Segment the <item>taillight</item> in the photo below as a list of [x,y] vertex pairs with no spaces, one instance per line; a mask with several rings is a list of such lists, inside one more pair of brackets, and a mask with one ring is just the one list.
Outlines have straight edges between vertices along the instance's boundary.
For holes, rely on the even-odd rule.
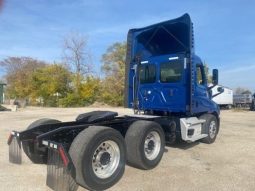
[[64,148],[63,148],[61,145],[58,149],[61,157],[65,167],[66,166],[67,166],[69,162],[69,159],[65,152]]
[[11,132],[8,138],[7,144],[10,145],[11,141],[12,143],[13,136],[12,132]]

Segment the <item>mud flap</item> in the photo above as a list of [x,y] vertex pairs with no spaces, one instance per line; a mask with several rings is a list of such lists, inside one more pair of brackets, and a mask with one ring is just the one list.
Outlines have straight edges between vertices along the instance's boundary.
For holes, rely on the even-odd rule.
[[54,143],[48,143],[48,151],[47,172],[47,176],[46,183],[48,187],[55,191],[75,191],[79,188],[73,177],[73,167],[69,159],[68,154],[67,154],[62,146]]
[[22,162],[22,156],[21,141],[19,139],[19,134],[20,133],[12,131],[14,132],[11,132],[10,136],[8,140],[9,150],[9,162],[16,164],[21,164]]

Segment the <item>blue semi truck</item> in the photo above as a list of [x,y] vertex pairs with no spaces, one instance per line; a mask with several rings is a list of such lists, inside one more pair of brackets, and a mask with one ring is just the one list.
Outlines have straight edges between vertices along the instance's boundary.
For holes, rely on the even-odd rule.
[[[110,111],[97,111],[81,114],[74,121],[64,122],[53,119],[40,119],[34,122],[23,132],[12,131],[8,140],[9,148],[9,159],[11,163],[22,164],[22,149],[31,161],[38,164],[47,164],[47,178],[46,183],[52,190],[77,190],[79,185],[90,190],[104,190],[112,186],[119,181],[124,172],[126,163],[131,166],[141,169],[147,170],[157,167],[163,155],[165,144],[170,144],[180,140],[188,142],[201,141],[208,144],[214,143],[219,131],[220,123],[220,111],[218,105],[211,100],[210,90],[207,86],[207,81],[204,67],[201,60],[194,52],[194,44],[193,25],[189,15],[186,14],[178,18],[143,28],[129,30],[127,40],[125,95],[125,107],[134,109],[134,115],[118,116],[118,113]],[[213,69],[213,81],[214,87],[218,82],[218,71]]]

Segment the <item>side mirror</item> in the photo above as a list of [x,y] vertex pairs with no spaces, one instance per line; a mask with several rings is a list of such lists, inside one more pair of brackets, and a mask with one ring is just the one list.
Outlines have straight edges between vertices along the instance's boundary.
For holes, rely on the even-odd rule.
[[213,69],[213,73],[212,80],[213,85],[218,85],[218,70],[217,69]]
[[218,87],[217,90],[219,93],[223,93],[224,92],[224,88],[220,87]]

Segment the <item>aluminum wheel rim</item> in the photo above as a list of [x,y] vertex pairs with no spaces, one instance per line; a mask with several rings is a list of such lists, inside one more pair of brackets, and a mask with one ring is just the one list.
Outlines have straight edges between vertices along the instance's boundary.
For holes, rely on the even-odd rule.
[[160,151],[161,145],[161,141],[159,133],[155,131],[152,131],[146,136],[144,146],[144,150],[146,158],[150,160],[154,160],[158,155]]
[[211,121],[209,128],[209,135],[212,140],[216,135],[217,130],[216,126],[216,122],[215,121]]
[[102,142],[99,146],[98,146],[93,155],[92,162],[92,167],[93,171],[97,177],[102,179],[109,178],[116,170],[119,164],[120,160],[120,151],[119,147],[116,142],[110,140]]

